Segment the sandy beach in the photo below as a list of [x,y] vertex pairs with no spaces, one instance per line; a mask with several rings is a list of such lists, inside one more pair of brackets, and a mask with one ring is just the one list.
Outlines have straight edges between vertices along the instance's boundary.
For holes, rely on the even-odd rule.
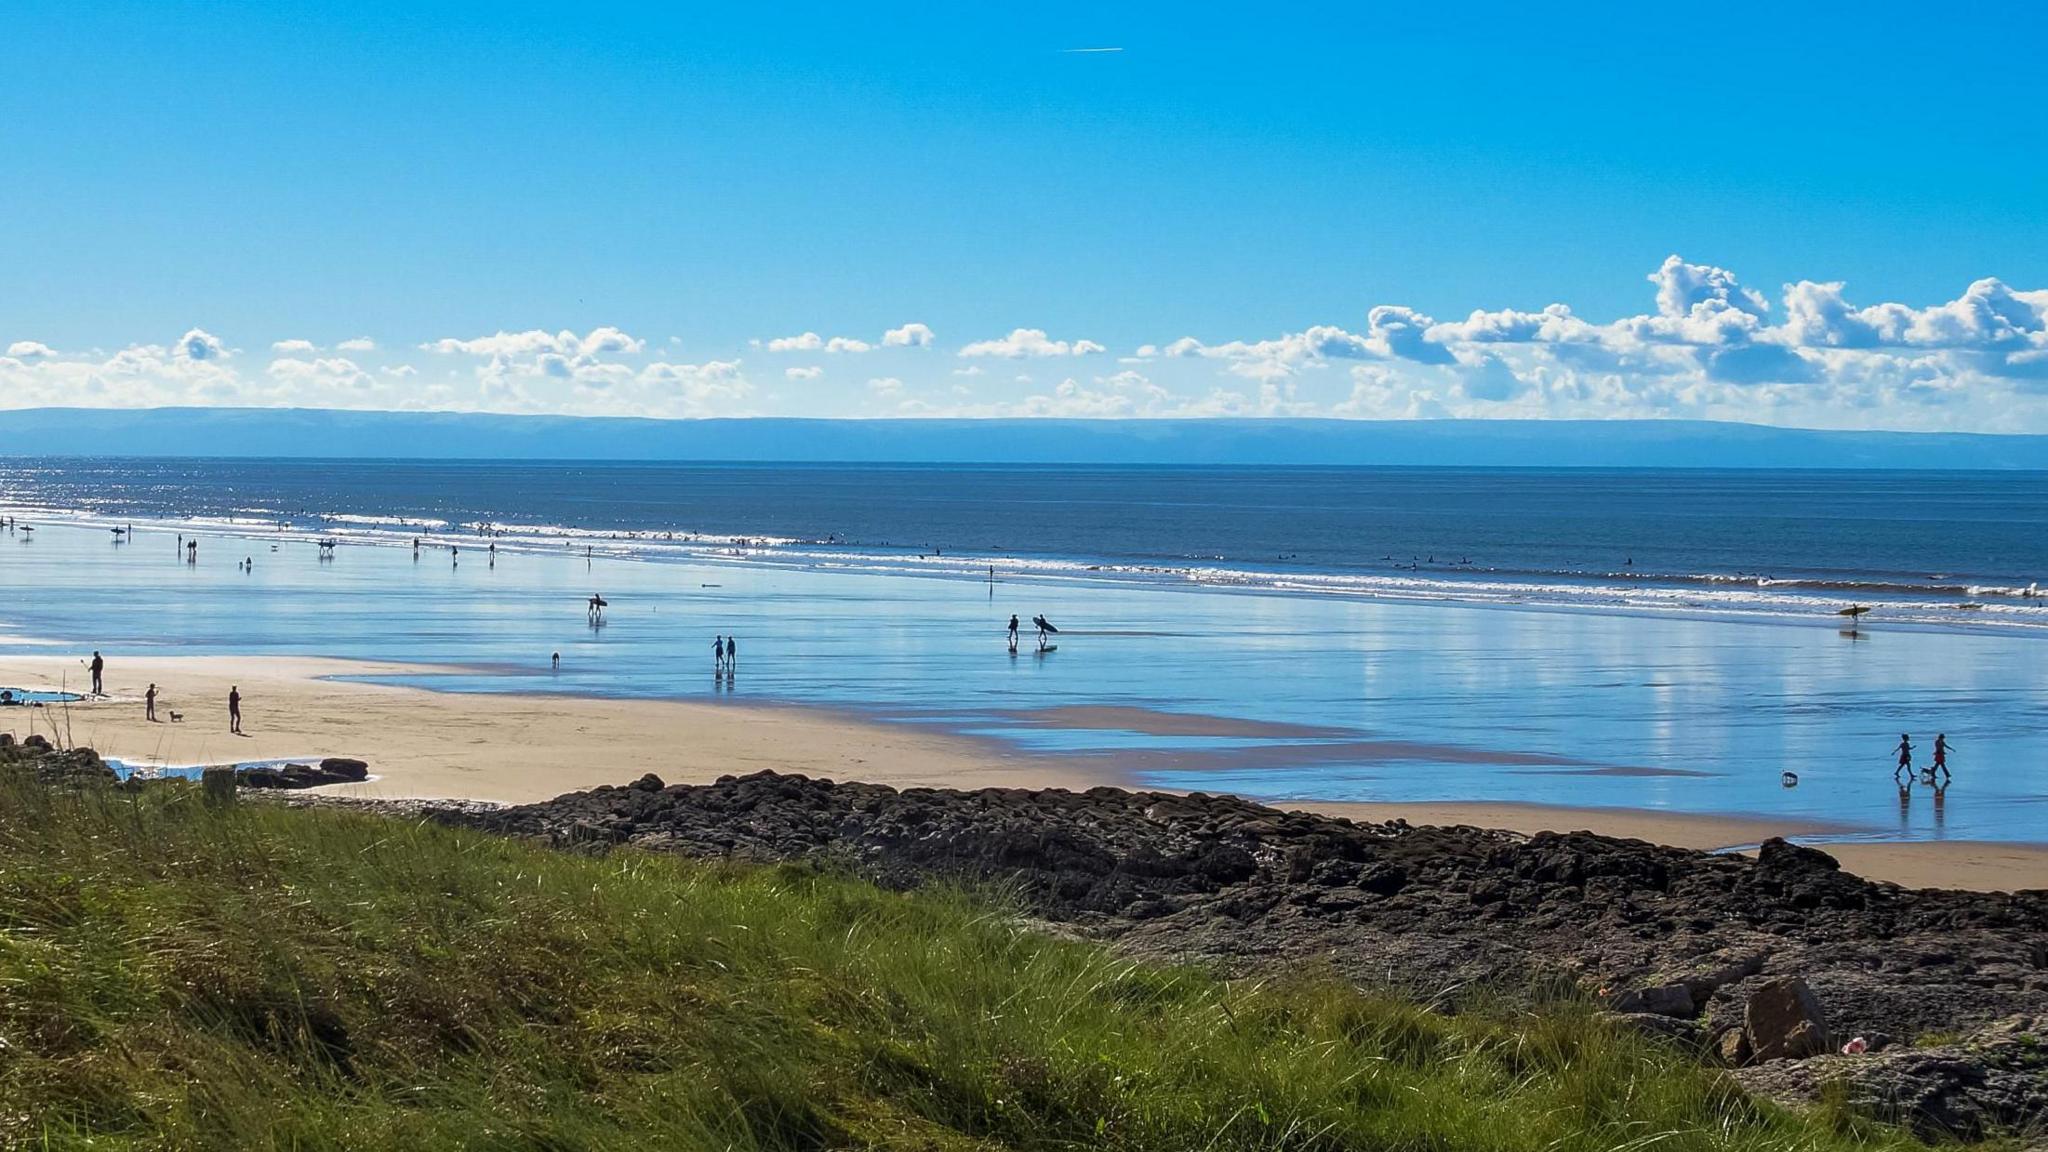
[[[811,708],[656,700],[618,700],[563,695],[450,693],[337,679],[433,671],[425,666],[293,657],[123,657],[107,665],[107,700],[0,713],[0,728],[22,737],[34,730],[133,764],[188,764],[351,756],[369,761],[374,779],[328,792],[387,798],[462,798],[521,804],[653,772],[672,783],[695,783],[767,769],[898,786],[1083,788],[1131,783],[1100,757],[1074,758],[1014,751],[988,741]],[[1464,824],[1522,832],[1584,830],[1709,851],[1755,843],[1774,835],[1842,834],[1847,828],[1755,818],[1484,802],[1380,803],[1289,801],[1283,805],[1364,820],[1404,819],[1417,824]],[[1828,844],[1847,869],[1867,877],[1913,886],[2001,890],[2048,887],[2048,845],[1949,841]],[[87,675],[77,656],[0,655],[0,684],[18,688],[79,690]],[[245,735],[229,734],[224,704],[231,684],[242,691]],[[145,720],[141,696],[152,681],[159,686],[158,723]]]

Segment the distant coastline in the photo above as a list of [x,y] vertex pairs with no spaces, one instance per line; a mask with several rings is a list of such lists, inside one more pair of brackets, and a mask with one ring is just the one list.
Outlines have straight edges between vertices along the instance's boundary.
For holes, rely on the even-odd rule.
[[687,419],[226,407],[220,408],[33,408],[8,411],[0,457],[91,456],[481,460],[620,460],[791,463],[1235,465],[1958,470],[2048,470],[2048,436],[1815,430],[1708,421],[1212,419]]

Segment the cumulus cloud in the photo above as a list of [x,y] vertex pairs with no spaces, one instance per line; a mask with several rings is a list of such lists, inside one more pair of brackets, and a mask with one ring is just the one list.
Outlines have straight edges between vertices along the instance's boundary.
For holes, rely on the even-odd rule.
[[769,352],[817,351],[824,349],[824,339],[815,332],[807,331],[796,336],[773,338],[767,341],[765,346]]
[[1012,359],[1081,356],[1105,352],[1106,348],[1100,344],[1086,339],[1070,341],[1051,339],[1043,329],[1017,328],[1005,337],[971,343],[960,349],[959,355],[965,357],[996,357]]
[[774,338],[765,343],[766,349],[771,352],[822,351],[829,353],[863,353],[871,350],[873,345],[860,339],[845,337],[833,337],[828,339],[811,330],[795,336]]
[[352,360],[341,357],[315,358],[309,359],[288,357],[273,360],[267,369],[269,375],[284,384],[312,388],[337,387],[355,389],[367,389],[375,383],[374,378]]
[[421,344],[422,350],[442,354],[463,354],[481,357],[501,357],[509,359],[530,359],[548,355],[569,359],[593,357],[611,353],[638,354],[645,344],[615,327],[602,326],[581,337],[566,329],[557,332],[535,329],[518,332],[500,331],[492,335],[466,339],[446,338]]
[[1232,374],[1255,380],[1271,380],[1293,374],[1302,365],[1327,359],[1354,359],[1378,355],[1368,338],[1335,326],[1323,325],[1261,341],[1235,341],[1210,346],[1193,337],[1182,337],[1163,346],[1147,345],[1138,348],[1138,361],[1161,357],[1172,359],[1195,357],[1226,361]]
[[173,346],[173,354],[188,360],[197,362],[222,360],[231,354],[219,338],[198,328],[194,328],[187,331]]
[[1383,305],[1372,308],[1368,314],[1368,332],[1365,343],[1368,348],[1386,358],[1407,360],[1428,364],[1449,364],[1455,360],[1449,349],[1429,338],[1429,330],[1435,323],[1432,318],[1408,307]]
[[[1105,353],[1104,344],[1025,328],[959,348],[959,357],[935,362],[913,353],[936,345],[930,326],[910,322],[865,339],[805,333],[752,343],[774,353],[877,354],[893,374],[863,373],[864,388],[791,390],[761,401],[773,413],[822,408],[821,414],[1064,415],[1138,418],[1307,414],[1367,417],[1688,417],[1807,425],[2048,432],[2048,293],[1985,277],[1936,302],[1858,301],[1851,283],[1798,279],[1768,299],[1727,268],[1673,256],[1649,272],[1638,311],[1611,318],[1588,317],[1566,303],[1494,302],[1443,322],[1402,303],[1361,301],[1352,318],[1254,339],[1189,338],[1145,344],[1088,375],[1079,358]],[[0,346],[0,406],[67,405],[280,404],[685,416],[750,414],[755,392],[738,358],[651,362],[644,342],[615,326],[582,331],[533,328],[427,342],[418,369],[363,336],[322,349],[306,339],[264,339],[273,355],[249,365],[227,341],[197,326],[162,342],[68,354],[26,338]],[[777,363],[783,381],[824,379],[822,367],[797,359]]]

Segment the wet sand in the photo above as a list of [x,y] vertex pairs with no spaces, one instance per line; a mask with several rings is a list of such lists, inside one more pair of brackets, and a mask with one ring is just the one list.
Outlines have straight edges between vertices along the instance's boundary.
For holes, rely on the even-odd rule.
[[[105,685],[113,700],[0,713],[0,730],[68,732],[68,740],[132,764],[190,764],[351,755],[370,763],[375,780],[328,790],[374,797],[464,798],[523,804],[602,784],[623,784],[651,771],[669,782],[699,782],[766,769],[903,786],[1091,786],[1105,782],[1099,769],[1081,771],[943,733],[856,720],[817,709],[695,702],[616,700],[572,696],[444,693],[329,678],[429,672],[421,666],[289,657],[124,658],[109,662]],[[0,655],[0,685],[78,689],[85,671],[73,658]],[[228,734],[225,702],[231,683],[242,691],[245,737]],[[141,695],[151,680],[159,684],[158,724],[145,721]],[[184,713],[183,723],[167,722],[173,710]]]
[[[108,664],[106,686],[113,699],[59,707],[0,711],[0,730],[49,733],[133,764],[194,764],[345,755],[368,760],[376,779],[326,791],[372,797],[462,798],[518,803],[655,773],[670,782],[700,782],[767,769],[899,786],[1080,788],[1129,784],[1126,768],[1110,757],[1027,754],[978,739],[809,708],[547,695],[467,694],[341,681],[334,676],[420,675],[422,666],[289,657],[123,657]],[[1839,836],[1854,829],[1756,818],[1477,802],[1392,804],[1286,801],[1280,805],[1366,820],[1467,824],[1522,832],[1584,830],[1703,850],[1754,844],[1773,835]],[[1979,889],[2048,888],[2048,845],[1952,842],[1830,844],[1827,849],[1858,875],[1910,885]],[[74,656],[0,655],[0,686],[78,690],[87,673]],[[1228,718],[1145,716],[1105,708],[1098,718],[1108,726],[1175,723],[1206,734],[1233,731]],[[246,737],[228,734],[224,703],[230,683],[243,692]],[[143,719],[142,692],[151,680],[160,685],[158,724]]]

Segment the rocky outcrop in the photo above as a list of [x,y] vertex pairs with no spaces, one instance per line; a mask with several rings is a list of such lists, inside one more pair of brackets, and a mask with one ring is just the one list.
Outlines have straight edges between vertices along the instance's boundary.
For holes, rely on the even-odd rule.
[[1999,1021],[1966,1037],[1918,1046],[1888,1045],[1869,1054],[1756,1064],[1736,1074],[1749,1090],[1783,1100],[1815,1102],[1831,1091],[1839,1092],[1856,1111],[1913,1127],[1923,1137],[1973,1140],[2005,1132],[2037,1132],[2048,1111],[2048,1048],[2034,1018],[2021,1016]]
[[898,888],[936,876],[998,883],[1037,914],[1154,953],[1202,956],[1240,965],[1311,956],[1364,980],[1439,989],[1461,983],[1565,978],[1603,996],[1614,1009],[1694,1020],[1716,1038],[1741,1025],[1750,995],[1769,978],[1800,974],[1840,1034],[1920,1035],[2027,1011],[2048,1017],[2048,892],[1997,894],[1911,890],[1853,877],[1822,852],[1773,840],[1752,860],[1579,833],[1521,836],[1472,828],[1373,824],[1274,809],[1235,798],[1118,791],[896,789],[764,773],[703,786],[665,786],[655,777],[518,807],[448,815],[449,821],[586,848],[625,844],[698,856],[829,862]]
[[239,769],[237,775],[241,787],[258,789],[300,789],[342,783],[360,782],[367,779],[367,762],[346,758],[328,758],[321,760],[317,766],[295,763],[274,767],[265,766]]
[[32,734],[20,742],[0,746],[0,771],[23,772],[40,783],[70,787],[109,787],[119,782],[116,773],[91,748],[55,749],[41,734]]
[[[501,810],[428,811],[433,818],[592,852],[620,845],[712,858],[818,861],[899,888],[938,878],[995,885],[1039,917],[1149,955],[1199,958],[1247,971],[1307,960],[1376,986],[1395,986],[1447,1004],[1460,988],[1572,984],[1603,1000],[1617,1024],[1671,1040],[1753,1078],[1758,1089],[1796,1100],[1834,1064],[1874,1058],[1831,1055],[1831,1036],[1919,1036],[1982,1025],[2020,1011],[2048,1019],[2048,892],[1993,894],[1906,889],[1849,875],[1823,851],[1772,840],[1753,858],[1688,851],[1582,833],[1519,835],[1473,828],[1367,823],[1277,810],[1231,797],[1117,791],[895,789],[765,773],[698,787],[666,786],[656,777]],[[1964,1067],[1986,1048],[1939,1060],[1908,1061],[1900,1044],[1879,1051],[1893,1081],[1870,1092],[2001,1127],[2047,1120],[2040,1069],[2016,1060],[1981,1073],[1991,1097],[1971,1096]]]

